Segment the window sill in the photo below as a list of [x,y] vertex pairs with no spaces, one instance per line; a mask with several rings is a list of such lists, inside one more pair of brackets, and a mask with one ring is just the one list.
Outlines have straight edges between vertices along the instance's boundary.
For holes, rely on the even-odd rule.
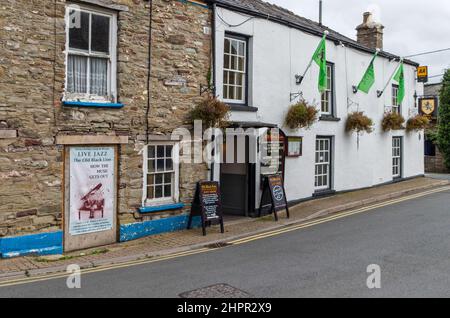
[[320,115],[319,121],[338,122],[341,121],[341,118],[335,117],[331,115],[322,115],[321,117]]
[[185,207],[185,204],[181,203],[176,203],[178,204],[168,204],[155,206],[151,206],[143,207],[139,208],[139,212],[142,214],[151,213],[161,212],[162,211],[177,210],[181,209]]
[[259,108],[250,106],[245,105],[235,104],[227,104],[229,107],[231,111],[244,112],[257,112]]
[[74,107],[83,107],[102,108],[123,108],[125,104],[119,103],[112,103],[94,102],[90,102],[70,101],[63,101],[63,106]]

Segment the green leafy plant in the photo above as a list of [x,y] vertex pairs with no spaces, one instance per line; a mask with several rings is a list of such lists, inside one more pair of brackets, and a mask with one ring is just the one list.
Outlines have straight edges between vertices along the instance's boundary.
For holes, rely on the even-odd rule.
[[434,129],[431,129],[427,130],[425,134],[427,139],[434,143],[435,145],[437,142],[438,134],[437,130],[433,128]]
[[371,133],[373,130],[373,120],[368,117],[363,113],[365,112],[354,112],[349,114],[347,119],[346,126],[346,131],[349,132],[356,131],[357,133],[364,132]]
[[192,123],[196,120],[202,120],[204,128],[223,128],[227,126],[228,122],[229,114],[230,110],[229,106],[215,97],[210,95],[209,95],[196,105],[194,109],[190,113],[190,118]]
[[442,88],[440,92],[440,100],[438,122],[437,144],[440,151],[443,154],[446,167],[450,170],[450,68],[445,72],[442,83]]
[[404,129],[403,123],[404,125],[405,121],[405,120],[401,114],[394,112],[386,112],[384,115],[382,122],[382,130],[386,132],[392,130],[399,130]]
[[406,129],[409,132],[414,131],[418,131],[426,129],[429,126],[430,122],[429,118],[425,116],[421,115],[417,115],[407,120]]
[[291,129],[309,128],[317,121],[318,115],[318,111],[314,105],[309,104],[306,100],[302,99],[296,104],[292,105],[289,109],[285,119],[285,125]]

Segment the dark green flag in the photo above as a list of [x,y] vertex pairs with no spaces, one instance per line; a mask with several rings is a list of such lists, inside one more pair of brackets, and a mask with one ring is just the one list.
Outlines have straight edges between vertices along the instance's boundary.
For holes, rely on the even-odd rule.
[[313,60],[316,62],[320,69],[319,75],[318,86],[320,93],[324,92],[327,88],[327,74],[326,53],[326,35],[324,35],[320,43],[313,56]]
[[400,105],[403,101],[405,96],[405,86],[404,71],[404,67],[403,60],[402,60],[399,67],[397,72],[393,79],[398,82],[399,86],[398,95],[398,102]]
[[376,58],[378,53],[375,53],[375,54],[366,71],[361,81],[358,86],[358,91],[361,91],[367,94],[375,83],[375,77],[374,62]]

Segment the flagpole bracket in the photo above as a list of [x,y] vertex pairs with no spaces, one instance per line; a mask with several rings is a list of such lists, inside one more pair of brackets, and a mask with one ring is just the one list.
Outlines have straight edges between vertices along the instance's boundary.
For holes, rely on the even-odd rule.
[[291,102],[298,98],[299,97],[303,97],[303,93],[301,92],[297,93],[290,93],[290,100]]
[[295,75],[296,84],[299,85],[301,85],[302,81],[303,83],[304,76],[300,75],[296,74],[298,75]]
[[358,90],[358,87],[356,86],[352,86],[353,93],[356,94],[357,94]]
[[380,98],[383,94],[385,92],[381,91],[378,90],[377,93],[377,97]]

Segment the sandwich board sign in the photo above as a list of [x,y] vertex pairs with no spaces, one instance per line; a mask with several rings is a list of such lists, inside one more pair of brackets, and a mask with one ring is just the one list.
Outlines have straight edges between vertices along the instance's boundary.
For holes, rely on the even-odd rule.
[[[275,220],[278,221],[278,217],[277,212],[284,210],[286,210],[287,218],[291,217],[290,216],[286,195],[283,180],[282,174],[277,174],[273,175],[270,175],[265,178],[263,188],[259,213],[260,217],[263,206],[270,206],[270,210],[274,213]],[[270,202],[263,202],[267,200]]]
[[197,183],[195,195],[194,200],[192,205],[188,223],[188,229],[190,229],[192,225],[192,221],[194,216],[200,216],[202,224],[203,235],[206,236],[206,227],[211,225],[214,222],[219,223],[221,227],[221,233],[224,233],[224,226],[222,208],[220,187],[218,182],[203,181]]

